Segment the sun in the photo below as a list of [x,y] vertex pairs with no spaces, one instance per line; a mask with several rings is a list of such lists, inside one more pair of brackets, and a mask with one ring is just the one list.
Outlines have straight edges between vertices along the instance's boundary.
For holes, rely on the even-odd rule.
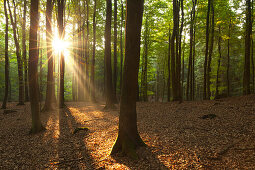
[[68,50],[69,43],[66,41],[62,40],[57,37],[54,37],[54,38],[52,42],[53,51],[57,54],[58,54],[62,52],[65,54]]

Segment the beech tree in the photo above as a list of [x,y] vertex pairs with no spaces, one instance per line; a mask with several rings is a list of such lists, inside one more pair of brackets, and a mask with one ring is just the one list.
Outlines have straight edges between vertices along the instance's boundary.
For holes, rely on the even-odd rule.
[[30,22],[29,43],[29,64],[28,68],[29,78],[29,87],[30,101],[32,117],[32,127],[30,132],[32,133],[36,133],[41,131],[45,129],[44,128],[40,120],[39,96],[38,73],[38,56],[39,58],[38,52],[37,39],[37,35],[39,19],[38,8],[39,4],[39,0],[31,0],[30,17]]
[[128,0],[126,3],[127,8],[126,17],[125,53],[124,68],[123,80],[120,106],[119,127],[118,136],[116,141],[112,149],[111,154],[122,151],[125,154],[133,158],[137,158],[135,150],[137,148],[145,145],[140,136],[137,129],[137,120],[136,103],[138,80],[138,74],[140,55],[140,45],[141,29],[143,12],[144,0]]
[[53,110],[53,104],[55,101],[55,92],[53,86],[55,85],[54,81],[53,72],[53,62],[52,43],[52,39],[53,35],[52,34],[52,12],[54,1],[50,0],[47,0],[46,9],[46,34],[47,52],[48,65],[47,82],[46,95],[45,104],[43,109],[44,111],[48,111]]
[[114,104],[113,90],[112,79],[112,75],[111,56],[111,26],[112,8],[112,4],[111,0],[107,0],[106,3],[106,13],[105,32],[105,77],[106,75],[105,80],[106,101],[106,105],[104,109],[110,109],[115,107]]
[[9,64],[8,47],[8,19],[7,4],[7,0],[4,0],[4,8],[6,24],[5,27],[5,90],[4,99],[2,105],[2,109],[6,109],[6,105],[8,98],[9,82]]

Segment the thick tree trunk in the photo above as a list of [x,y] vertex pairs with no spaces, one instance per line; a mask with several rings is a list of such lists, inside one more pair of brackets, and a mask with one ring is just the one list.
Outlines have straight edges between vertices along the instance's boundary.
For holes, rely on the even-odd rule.
[[96,3],[97,3],[96,1],[98,0],[94,0],[94,6],[93,21],[93,49],[92,56],[91,71],[91,98],[92,102],[95,102],[96,101],[95,96],[95,58],[96,42],[96,6],[97,8]]
[[[18,67],[18,71],[19,87],[19,101],[18,105],[24,105],[24,93],[23,70],[23,64],[20,52],[20,47],[17,35],[17,24],[16,19],[13,19],[12,12],[11,12],[9,0],[7,0],[8,4],[9,14],[10,12],[11,25],[12,23],[13,33],[14,41],[16,48],[16,52]],[[14,6],[14,15],[16,15],[16,10]],[[13,5],[15,6],[15,4]]]
[[[106,98],[106,105],[104,109],[106,110],[110,109],[115,108],[114,104],[113,95],[112,76],[111,57],[111,24],[112,8],[112,4],[111,0],[107,0],[106,3],[107,3],[106,10],[106,15],[105,34],[105,62],[106,70],[105,68],[106,74],[105,72],[106,78],[105,82]],[[137,88],[136,86],[135,89]],[[135,98],[134,100],[136,100]]]
[[53,5],[54,1],[50,0],[47,0],[46,9],[46,34],[47,52],[48,65],[47,82],[46,95],[45,104],[43,110],[45,111],[49,111],[54,109],[53,103],[56,101],[55,96],[55,91],[53,91],[53,86],[55,86],[53,75],[53,62],[52,43],[52,25],[51,27],[52,19],[52,15]]
[[32,127],[30,132],[32,133],[36,133],[41,131],[45,129],[44,128],[41,123],[40,119],[39,100],[39,96],[38,89],[39,91],[38,80],[38,55],[37,38],[37,34],[39,19],[39,15],[38,11],[39,1],[37,0],[31,0],[30,17],[30,23],[29,44],[29,89],[30,99],[32,118]]
[[218,91],[219,85],[219,74],[221,62],[222,55],[221,54],[221,28],[219,25],[219,35],[218,44],[218,48],[219,56],[217,69],[216,82],[216,91],[215,98],[218,98],[219,94],[219,89]]
[[1,109],[6,109],[6,104],[8,99],[9,77],[9,65],[8,48],[8,26],[9,28],[8,21],[7,5],[7,1],[5,0],[4,1],[4,8],[6,24],[5,25],[5,89],[4,98]]
[[204,68],[204,78],[203,83],[204,81],[203,86],[203,97],[204,101],[206,99],[208,99],[207,94],[207,75],[208,59],[209,43],[209,32],[210,18],[211,0],[208,0],[208,8],[207,12],[206,25],[206,48],[205,53]]
[[[61,51],[60,56],[60,81],[59,98],[59,107],[61,108],[65,106],[64,101],[64,77],[65,67],[65,63],[63,51]],[[63,40],[64,36],[64,27],[63,22],[64,4],[64,0],[58,0],[58,23],[59,39],[62,40]]]
[[[120,110],[119,127],[118,136],[116,141],[113,147],[111,154],[122,151],[125,154],[132,158],[137,159],[137,155],[135,151],[136,148],[140,147],[145,145],[139,135],[137,128],[136,98],[137,90],[139,62],[140,56],[140,41],[142,20],[143,10],[143,0],[128,0],[127,3],[126,32],[125,59],[123,79],[123,86],[121,96]],[[131,91],[128,89],[134,89]]]

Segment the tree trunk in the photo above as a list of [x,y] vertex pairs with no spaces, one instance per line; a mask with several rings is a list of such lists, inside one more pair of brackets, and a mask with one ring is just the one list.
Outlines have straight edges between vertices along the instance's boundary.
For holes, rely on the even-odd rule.
[[22,46],[23,52],[22,52],[24,67],[24,71],[25,75],[24,79],[25,91],[25,101],[29,101],[28,84],[28,75],[26,74],[28,74],[27,70],[28,72],[27,63],[27,59],[26,42],[26,14],[27,8],[26,10],[27,6],[27,0],[24,0],[23,18],[22,27]]
[[167,101],[170,102],[171,89],[170,89],[171,75],[170,77],[171,73],[171,64],[170,66],[171,62],[170,64],[171,56],[170,54],[171,50],[171,40],[170,25],[169,28],[169,34],[168,49],[168,72],[167,87]]
[[229,76],[230,64],[230,44],[231,30],[231,19],[230,19],[228,36],[229,37],[228,40],[228,44],[227,59],[227,96],[230,96],[230,80]]
[[[13,19],[12,12],[11,12],[9,0],[7,0],[9,9],[10,17],[13,30],[13,35],[16,48],[16,52],[18,67],[18,71],[19,87],[19,101],[18,105],[24,105],[24,93],[23,70],[23,64],[20,52],[20,47],[17,35],[17,24],[16,19]],[[16,15],[16,10],[14,6],[14,15]],[[13,5],[15,6],[15,4]]]
[[120,38],[120,61],[121,59],[120,64],[120,90],[121,92],[122,84],[123,70],[123,48],[122,35],[123,21],[123,4],[122,0],[121,1],[121,23]]
[[217,69],[216,84],[216,93],[215,98],[217,99],[219,95],[219,89],[218,91],[219,85],[219,74],[221,62],[222,55],[221,54],[221,28],[219,25],[219,32],[218,47],[219,56]]
[[149,30],[148,25],[148,16],[146,16],[145,28],[144,37],[144,51],[143,58],[144,58],[143,62],[142,77],[143,75],[142,87],[143,101],[148,101],[148,97],[147,93],[148,89],[147,77],[148,59],[148,39],[149,33],[148,28]]
[[[61,108],[65,106],[64,101],[64,77],[65,67],[65,63],[63,51],[61,51],[60,58],[60,81],[59,98],[59,107]],[[58,0],[58,25],[59,39],[62,40],[63,40],[64,36],[64,28],[63,21],[64,5],[64,0]]]
[[6,104],[8,99],[8,95],[9,81],[9,65],[8,48],[8,17],[7,8],[7,4],[6,0],[4,0],[4,9],[6,22],[5,29],[5,90],[4,99],[2,105],[2,109],[6,109]]
[[45,111],[49,111],[54,109],[54,108],[53,104],[56,99],[55,98],[55,91],[53,91],[53,86],[55,86],[54,80],[53,77],[53,62],[52,43],[52,25],[51,27],[52,19],[52,15],[53,5],[54,1],[50,0],[47,0],[46,9],[46,35],[47,53],[48,65],[47,82],[46,95],[45,104],[43,110]]
[[38,89],[39,91],[38,80],[38,55],[37,38],[37,34],[39,19],[39,15],[38,11],[39,1],[37,0],[31,0],[30,17],[30,23],[29,44],[29,89],[30,99],[32,118],[32,127],[30,133],[36,133],[41,131],[45,129],[44,128],[41,123],[40,119],[39,100],[39,96]]
[[[111,57],[111,24],[112,8],[112,4],[111,0],[107,0],[106,3],[107,3],[106,10],[106,15],[105,34],[105,62],[106,70],[105,68],[106,74],[106,81],[105,85],[106,95],[106,104],[104,109],[106,110],[110,109],[115,108],[114,104],[113,95],[112,76]],[[137,88],[136,86],[135,89]],[[136,100],[135,98],[134,100]]]
[[211,77],[210,79],[211,75],[210,76],[211,72],[211,63],[213,51],[214,39],[214,13],[213,0],[211,0],[211,10],[212,14],[211,23],[211,33],[210,46],[208,59],[207,72],[207,96],[209,100],[211,96],[210,84],[212,83],[210,81]]
[[85,83],[86,87],[86,91],[84,92],[86,92],[85,96],[86,95],[88,100],[89,96],[89,89],[90,91],[89,82],[89,47],[90,49],[89,42],[89,0],[86,0],[87,15],[86,20],[87,32],[85,44],[86,45],[85,48],[85,53],[86,69],[86,81]]
[[113,75],[113,92],[114,102],[117,103],[116,95],[117,83],[117,0],[114,0],[114,60]]
[[[140,42],[141,30],[143,11],[143,0],[128,0],[127,3],[126,32],[125,59],[123,79],[123,86],[121,96],[120,111],[118,136],[116,141],[113,147],[111,154],[113,154],[120,151],[130,157],[136,159],[138,158],[135,149],[145,145],[140,136],[137,129],[136,97],[138,81],[138,74],[140,54]],[[134,89],[131,91],[128,89]]]
[[208,58],[209,42],[209,30],[210,20],[210,16],[211,0],[208,0],[208,8],[207,12],[206,25],[206,48],[205,53],[204,68],[204,79],[203,83],[204,81],[203,86],[203,98],[204,100],[207,99],[207,72]]
[[97,3],[96,1],[98,0],[94,0],[94,6],[93,21],[93,52],[92,56],[91,71],[91,98],[92,102],[95,102],[96,101],[95,96],[95,58],[96,42],[96,6],[97,8],[96,3]]

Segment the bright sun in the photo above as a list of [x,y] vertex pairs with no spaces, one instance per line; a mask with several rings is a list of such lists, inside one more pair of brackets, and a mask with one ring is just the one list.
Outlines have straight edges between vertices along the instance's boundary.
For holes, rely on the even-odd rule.
[[57,37],[54,37],[52,44],[54,52],[57,54],[60,54],[58,53],[62,52],[66,53],[68,50],[68,44],[69,46],[68,42],[61,40]]

